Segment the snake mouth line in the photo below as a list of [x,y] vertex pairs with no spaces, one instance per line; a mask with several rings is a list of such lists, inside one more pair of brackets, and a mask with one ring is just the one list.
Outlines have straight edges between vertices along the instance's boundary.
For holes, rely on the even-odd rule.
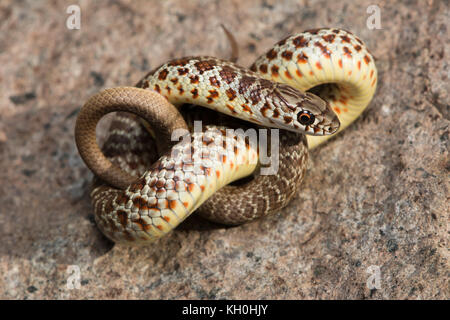
[[338,126],[330,126],[322,128],[317,129],[319,130],[312,128],[306,128],[305,130],[305,134],[311,136],[327,136],[335,134],[339,129],[340,127],[340,125],[336,125]]

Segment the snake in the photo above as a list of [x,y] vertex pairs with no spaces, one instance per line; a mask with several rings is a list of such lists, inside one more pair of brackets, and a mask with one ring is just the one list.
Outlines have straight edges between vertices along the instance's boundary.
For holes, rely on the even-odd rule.
[[[152,243],[175,228],[194,211],[212,221],[232,225],[245,223],[277,211],[286,206],[297,192],[305,174],[308,158],[308,149],[313,149],[347,127],[367,108],[376,90],[377,74],[374,58],[362,41],[350,31],[334,28],[318,28],[290,36],[278,42],[246,69],[233,62],[208,56],[188,57],[170,60],[148,73],[133,87],[122,87],[106,89],[88,99],[78,114],[75,127],[75,140],[82,159],[95,174],[91,196],[97,225],[108,238],[116,242],[135,243]],[[264,168],[260,161],[263,150],[245,134],[267,129],[276,139],[267,144],[278,145],[278,171],[268,175],[259,174]],[[109,112],[117,112],[111,123],[109,136],[102,149],[97,145],[95,129],[101,118]],[[192,122],[199,118],[205,125],[192,132]],[[181,107],[187,104],[199,105],[201,110],[192,111],[190,107]],[[248,128],[243,135],[239,128]]]

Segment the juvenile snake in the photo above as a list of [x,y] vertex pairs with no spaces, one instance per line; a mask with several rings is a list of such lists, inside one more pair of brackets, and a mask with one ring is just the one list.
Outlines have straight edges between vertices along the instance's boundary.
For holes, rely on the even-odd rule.
[[[322,28],[308,31],[284,39],[263,55],[248,70],[233,63],[210,57],[190,57],[169,61],[148,74],[138,83],[137,88],[125,87],[105,90],[90,98],[83,107],[77,119],[75,133],[77,145],[82,158],[98,177],[91,194],[95,211],[96,222],[104,234],[114,241],[152,242],[170,231],[195,210],[209,219],[228,224],[239,224],[270,213],[286,205],[298,189],[305,172],[308,154],[304,134],[307,134],[309,148],[313,148],[354,121],[369,103],[376,89],[377,72],[373,58],[360,39],[345,30]],[[196,104],[256,124],[257,128],[267,127],[280,128],[279,171],[274,175],[257,175],[250,181],[238,186],[226,185],[258,171],[259,149],[238,135],[226,136],[225,126],[218,127],[218,134],[212,134],[205,125],[202,132],[194,132],[175,145],[170,140],[171,133],[177,128],[187,129],[187,125],[171,103],[178,106],[185,103]],[[103,147],[103,154],[95,140],[95,126],[102,116],[113,111],[131,112],[146,120],[145,125],[129,113],[118,113],[111,124],[110,136]],[[157,134],[157,147],[164,155],[156,161],[155,145],[149,132]],[[221,116],[221,124],[233,126],[229,119]],[[192,116],[209,119],[208,111]],[[238,127],[245,127],[244,123],[238,122]],[[314,94],[304,91],[312,88]]]

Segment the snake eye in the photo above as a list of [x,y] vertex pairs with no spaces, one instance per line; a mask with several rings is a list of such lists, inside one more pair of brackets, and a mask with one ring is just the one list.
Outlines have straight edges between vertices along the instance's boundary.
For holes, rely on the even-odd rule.
[[299,113],[297,117],[299,122],[303,125],[305,125],[305,126],[313,124],[315,120],[315,116],[309,112],[307,111],[303,111]]

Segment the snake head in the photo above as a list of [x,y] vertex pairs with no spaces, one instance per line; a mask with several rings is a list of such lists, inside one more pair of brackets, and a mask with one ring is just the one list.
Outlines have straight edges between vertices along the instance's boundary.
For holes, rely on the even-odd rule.
[[269,104],[272,108],[273,114],[279,116],[275,117],[278,125],[287,130],[305,134],[319,136],[326,135],[330,135],[336,132],[340,126],[340,122],[337,116],[331,108],[328,102],[309,92],[304,93],[288,85],[277,83],[273,90]]

